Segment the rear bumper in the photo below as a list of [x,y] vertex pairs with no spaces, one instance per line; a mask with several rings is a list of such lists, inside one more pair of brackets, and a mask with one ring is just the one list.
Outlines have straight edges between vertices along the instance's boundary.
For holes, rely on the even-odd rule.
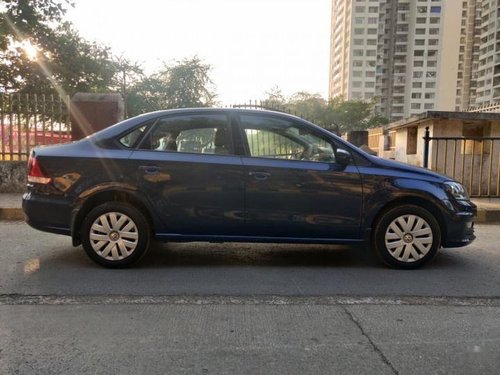
[[48,197],[42,195],[38,195],[28,192],[23,195],[22,206],[25,217],[25,221],[32,227],[38,230],[53,233],[65,235],[71,235],[70,226],[70,221],[71,209],[68,201],[63,197],[56,197],[52,196]]
[[453,212],[450,213],[446,224],[446,232],[444,237],[443,235],[443,247],[462,247],[467,245],[474,241],[475,237],[474,230],[474,222],[477,212],[477,207],[471,202],[464,202],[460,203],[453,203]]

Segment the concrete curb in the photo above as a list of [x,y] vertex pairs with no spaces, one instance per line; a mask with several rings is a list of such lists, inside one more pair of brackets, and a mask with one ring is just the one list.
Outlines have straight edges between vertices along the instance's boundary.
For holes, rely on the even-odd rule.
[[[500,209],[492,209],[478,208],[477,216],[475,222],[481,224],[487,223],[488,224],[493,224],[495,223],[500,224]],[[24,214],[21,208],[15,208],[12,207],[8,208],[0,208],[0,221],[15,221],[24,220]]]
[[0,208],[0,220],[6,220],[15,221],[24,220],[24,214],[21,208]]
[[476,221],[478,223],[500,223],[500,210],[486,209],[478,209],[478,211]]

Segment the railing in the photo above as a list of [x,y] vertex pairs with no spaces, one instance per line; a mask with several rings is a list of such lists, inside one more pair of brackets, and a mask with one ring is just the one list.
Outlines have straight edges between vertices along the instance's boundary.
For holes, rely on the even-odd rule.
[[467,108],[466,112],[500,112],[500,102],[495,102],[495,103],[477,106]]
[[293,111],[286,107],[275,102],[271,101],[256,101],[249,101],[249,103],[237,104],[229,106],[232,108],[254,109],[261,110],[269,110],[286,113],[300,117],[306,120],[316,124],[336,134],[339,134],[339,127],[334,124],[325,124],[317,119],[311,118],[304,114],[296,111]]
[[39,145],[62,143],[71,141],[71,131],[69,115],[69,97],[63,98],[46,95],[26,95],[16,94],[12,95],[0,94],[0,160],[26,160],[32,148]]
[[427,127],[425,132],[424,141],[424,155],[423,166],[444,174],[462,183],[467,189],[471,196],[480,197],[496,197],[500,196],[500,137],[430,137],[429,128]]

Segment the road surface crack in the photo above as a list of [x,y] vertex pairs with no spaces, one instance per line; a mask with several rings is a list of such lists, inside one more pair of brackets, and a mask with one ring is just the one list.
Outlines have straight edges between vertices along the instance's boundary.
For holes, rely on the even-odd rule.
[[373,349],[378,355],[383,362],[391,369],[392,373],[398,375],[399,373],[390,361],[376,344],[366,332],[361,324],[348,309],[344,306],[343,309],[353,323],[357,326],[361,333],[368,341],[372,347]]

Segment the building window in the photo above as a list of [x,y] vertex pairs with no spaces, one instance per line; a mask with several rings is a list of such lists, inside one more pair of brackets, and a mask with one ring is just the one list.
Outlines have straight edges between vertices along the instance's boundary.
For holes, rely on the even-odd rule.
[[427,13],[427,7],[425,6],[418,6],[417,8],[417,12],[420,13]]
[[441,13],[441,6],[431,6],[430,9],[430,13]]
[[411,97],[414,99],[420,99],[421,97],[421,93],[412,93]]
[[419,109],[421,108],[421,104],[419,103],[411,103],[411,109]]
[[409,155],[413,155],[417,153],[417,149],[418,131],[418,127],[414,126],[415,127],[409,127],[407,130],[407,141],[406,154]]
[[415,45],[419,45],[420,46],[425,44],[425,40],[423,39],[416,39],[415,41]]
[[419,61],[420,60],[415,60],[413,66],[416,67],[423,67],[423,63],[425,63],[421,60]]

